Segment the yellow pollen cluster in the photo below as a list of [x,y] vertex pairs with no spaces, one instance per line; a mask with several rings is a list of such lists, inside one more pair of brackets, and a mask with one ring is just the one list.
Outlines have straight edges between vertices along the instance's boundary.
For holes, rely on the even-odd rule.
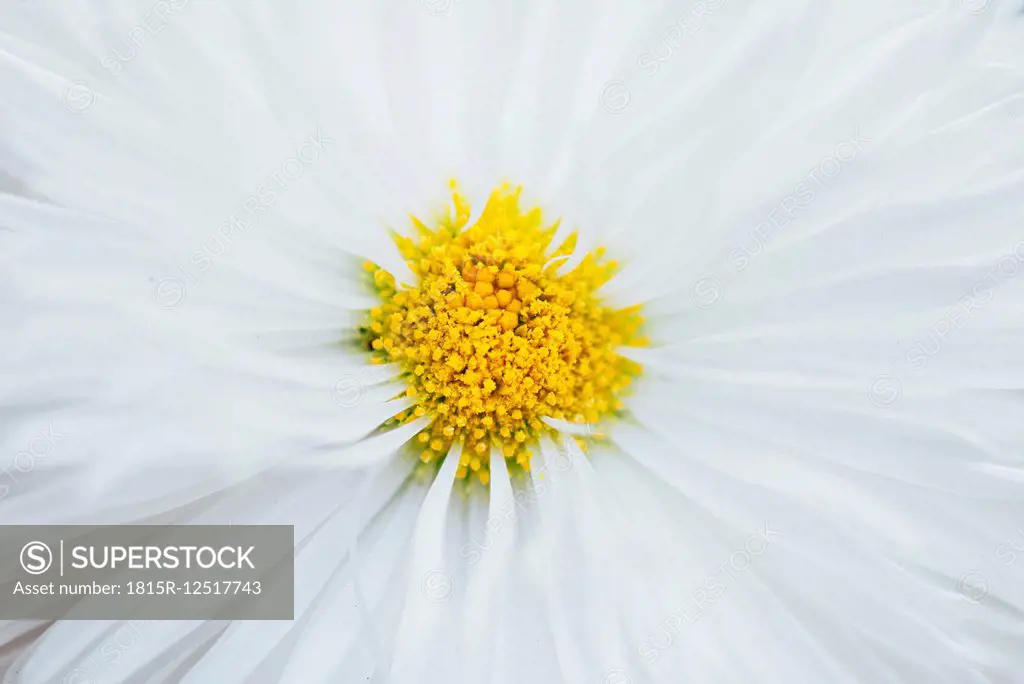
[[398,363],[404,370],[415,406],[398,414],[392,422],[405,423],[423,415],[433,417],[432,423],[417,436],[420,459],[427,464],[440,461],[456,441],[462,443],[458,477],[474,474],[487,485],[491,453],[504,456],[511,467],[530,468],[531,451],[541,433],[551,430],[541,419],[546,416],[591,426],[621,408],[620,394],[640,371],[640,366],[615,352],[619,346],[648,344],[638,333],[643,321],[638,307],[616,310],[604,306],[595,291],[615,273],[617,263],[603,259],[604,248],[588,253],[574,269],[561,275],[557,270],[576,247],[575,233],[553,251],[548,251],[558,225],[544,226],[540,209],[520,210],[520,189],[505,185],[492,193],[477,223],[467,228],[469,204],[451,183],[454,210],[433,229],[413,217],[417,237],[395,236],[395,242],[419,283],[397,286],[393,275],[369,261],[364,265],[383,303],[371,310],[361,333],[375,363]]

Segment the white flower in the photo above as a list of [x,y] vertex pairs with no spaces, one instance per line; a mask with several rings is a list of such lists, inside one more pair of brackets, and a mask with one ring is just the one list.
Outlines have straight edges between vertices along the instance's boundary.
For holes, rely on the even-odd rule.
[[[689,4],[433,1],[392,3],[31,0],[3,4],[0,38],[0,244],[3,256],[0,523],[13,524],[136,522],[288,524],[296,527],[294,622],[57,622],[38,636],[7,675],[14,682],[603,682],[1005,682],[1024,668],[1024,516],[1021,343],[1024,318],[1024,67],[1019,10],[1010,0],[763,4],[707,0]],[[431,222],[448,212],[446,181],[455,177],[477,220],[490,190],[506,180],[523,185],[523,208],[537,205],[580,239],[561,276],[600,246],[624,267],[600,290],[609,309],[641,303],[649,345],[619,350],[644,368],[593,420],[568,411],[582,395],[560,383],[597,377],[574,355],[563,373],[555,355],[529,361],[554,409],[531,413],[561,430],[536,442],[530,471],[494,458],[490,476],[453,483],[480,468],[458,461],[465,434],[424,457],[437,472],[409,461],[401,447],[437,417],[437,396],[395,355],[374,366],[367,350],[348,343],[394,295],[368,288],[364,259],[416,286],[386,228],[409,234],[409,212]],[[14,642],[37,626],[17,623],[0,628],[0,643]],[[553,332],[530,349],[563,350]],[[408,421],[373,432],[405,407]]]

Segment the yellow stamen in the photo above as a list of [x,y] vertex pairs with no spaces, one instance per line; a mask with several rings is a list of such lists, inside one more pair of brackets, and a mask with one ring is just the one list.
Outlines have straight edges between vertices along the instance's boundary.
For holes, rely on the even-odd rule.
[[575,233],[551,250],[557,225],[544,226],[540,209],[521,210],[518,190],[505,185],[493,191],[478,221],[468,228],[469,205],[452,183],[454,214],[441,220],[435,229],[414,218],[416,237],[395,236],[395,243],[419,282],[397,285],[392,274],[370,263],[365,264],[382,303],[368,312],[364,341],[375,363],[397,363],[406,371],[407,395],[418,403],[394,418],[403,423],[428,414],[434,423],[418,435],[419,442],[430,447],[419,454],[426,464],[443,459],[454,443],[463,443],[457,477],[475,475],[485,486],[489,481],[489,447],[495,443],[510,466],[530,470],[530,447],[547,428],[541,417],[593,423],[608,417],[621,406],[620,397],[642,368],[616,352],[619,346],[646,346],[639,307],[619,310],[608,307],[595,292],[614,275],[617,265],[605,259],[603,248],[589,252],[571,272],[559,273],[550,263],[560,263],[576,249]]

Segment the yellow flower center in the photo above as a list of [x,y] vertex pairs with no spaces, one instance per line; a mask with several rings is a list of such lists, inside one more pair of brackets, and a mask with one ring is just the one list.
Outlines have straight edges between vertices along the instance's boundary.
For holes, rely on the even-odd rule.
[[505,185],[493,191],[477,223],[467,228],[470,205],[451,182],[454,210],[433,228],[413,217],[417,237],[393,236],[398,248],[419,282],[397,286],[393,275],[369,261],[365,266],[381,299],[360,331],[375,363],[399,363],[409,384],[405,394],[418,403],[389,422],[405,423],[421,416],[432,416],[432,424],[417,436],[420,459],[427,464],[441,461],[455,442],[462,443],[458,477],[476,473],[482,484],[488,484],[490,458],[506,458],[512,472],[517,466],[529,470],[532,450],[543,433],[556,431],[542,419],[551,418],[592,426],[622,408],[620,396],[641,368],[615,351],[622,345],[642,346],[640,306],[615,310],[604,305],[596,290],[615,273],[618,264],[604,259],[604,248],[588,253],[576,267],[563,274],[559,269],[576,248],[575,233],[554,250],[549,249],[558,225],[544,226],[540,209],[523,212],[519,205],[520,189]]

